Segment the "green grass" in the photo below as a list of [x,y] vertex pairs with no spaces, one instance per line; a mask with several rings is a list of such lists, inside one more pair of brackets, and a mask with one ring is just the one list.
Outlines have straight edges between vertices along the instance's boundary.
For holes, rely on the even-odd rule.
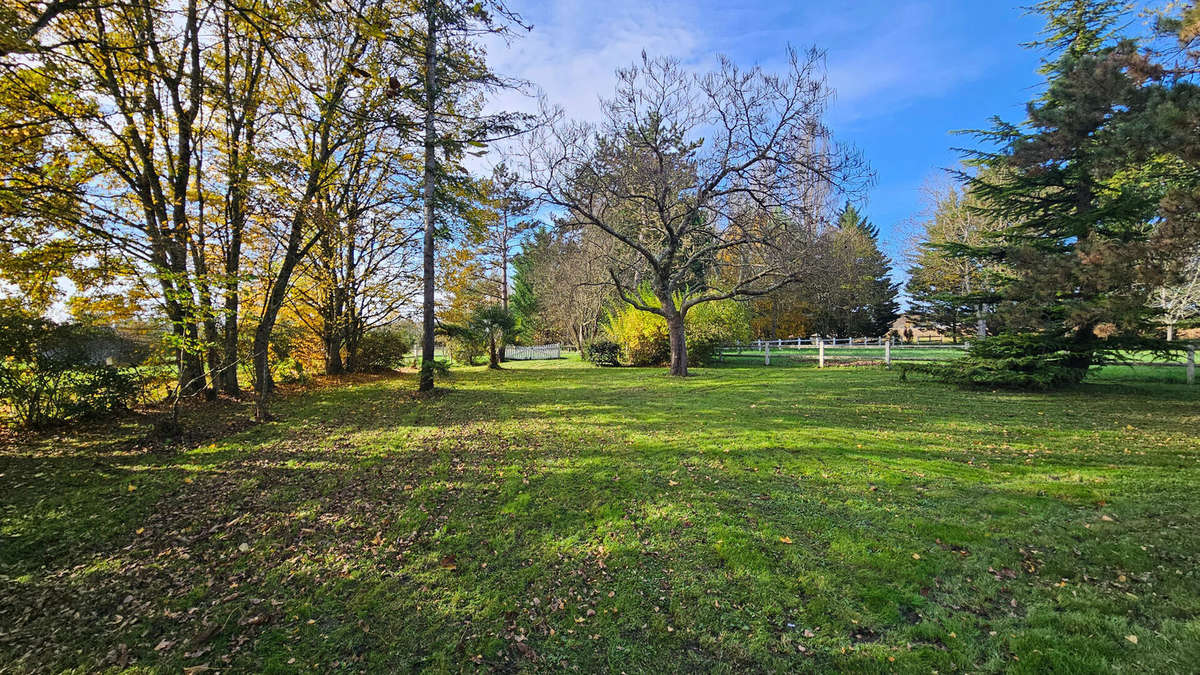
[[461,670],[979,672],[1192,671],[1200,658],[1200,387],[1106,381],[1056,395],[973,392],[926,383],[903,383],[883,368],[768,368],[729,364],[678,381],[655,369],[601,369],[568,361],[511,363],[505,371],[456,370],[442,396],[413,398],[411,377],[315,392],[279,402],[281,419],[186,451],[150,453],[128,443],[132,426],[91,435],[66,433],[6,448],[0,463],[0,671],[138,669],[167,672],[198,665],[255,672]]

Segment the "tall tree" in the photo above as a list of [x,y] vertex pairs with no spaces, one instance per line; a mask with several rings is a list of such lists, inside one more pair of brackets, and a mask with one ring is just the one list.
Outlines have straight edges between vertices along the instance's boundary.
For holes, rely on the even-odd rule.
[[[622,299],[638,309],[660,315],[667,321],[671,346],[670,373],[681,377],[687,374],[685,314],[698,304],[721,299],[755,296],[796,281],[806,273],[802,260],[823,213],[814,212],[812,194],[827,187],[854,191],[867,171],[857,155],[830,143],[822,116],[831,93],[825,84],[819,52],[790,52],[786,72],[776,75],[757,68],[745,72],[724,58],[716,71],[701,75],[688,72],[674,59],[648,59],[618,72],[615,97],[603,102],[602,126],[559,121],[525,145],[528,172],[539,195],[575,222],[598,229],[620,243],[608,262],[610,281]],[[643,303],[637,287],[648,283],[658,303]]]
[[1194,222],[1158,217],[1171,185],[1195,184],[1195,167],[1183,155],[1176,125],[1183,119],[1195,119],[1195,86],[1156,65],[1136,41],[1119,33],[1128,11],[1126,3],[1113,0],[1046,0],[1035,5],[1047,22],[1041,38],[1031,44],[1050,51],[1042,70],[1047,76],[1047,89],[1027,106],[1028,119],[1019,126],[1000,122],[982,137],[999,144],[1000,150],[973,153],[975,163],[993,170],[966,177],[970,190],[982,200],[988,217],[1009,224],[992,246],[960,248],[961,255],[992,258],[1012,271],[1003,288],[1002,317],[1012,330],[1036,330],[1053,339],[1068,338],[1070,357],[1068,367],[1081,376],[1108,345],[1097,340],[1096,327],[1109,323],[1119,336],[1138,336],[1148,325],[1147,295],[1181,246],[1190,246],[1197,234]]
[[381,75],[403,60],[403,54],[392,48],[395,42],[378,38],[410,16],[387,11],[391,6],[381,0],[346,0],[342,6],[321,5],[299,8],[289,16],[272,48],[274,67],[283,74],[284,89],[275,112],[281,124],[273,152],[278,160],[271,181],[288,206],[277,218],[274,230],[279,250],[268,278],[252,346],[256,393],[256,417],[261,420],[270,418],[268,402],[272,385],[269,361],[272,330],[288,295],[294,273],[313,247],[322,239],[320,195],[326,194],[342,171],[368,150],[360,142],[376,134],[404,132],[391,123],[397,116],[396,106],[386,94],[387,85]]
[[1004,224],[993,220],[980,211],[981,204],[972,194],[952,185],[928,189],[929,211],[923,223],[920,241],[910,255],[909,279],[906,288],[910,303],[909,312],[920,326],[948,333],[957,341],[971,322],[975,323],[974,331],[978,338],[988,335],[988,320],[999,298],[996,293],[1003,267],[987,259],[955,254],[956,247],[975,247],[989,245],[991,236],[1003,229]]
[[417,87],[405,87],[396,75],[390,76],[389,86],[396,95],[404,96],[412,103],[423,139],[423,166],[421,180],[424,228],[422,246],[422,348],[419,391],[431,391],[434,386],[434,344],[436,328],[436,244],[446,236],[446,223],[455,213],[469,208],[456,192],[469,178],[461,162],[466,152],[477,152],[493,141],[518,133],[525,117],[509,113],[485,114],[480,95],[519,84],[495,74],[486,66],[485,36],[511,37],[514,28],[525,28],[519,16],[507,8],[503,0],[420,0],[418,14],[393,36],[419,61],[420,82]]
[[879,248],[877,228],[862,216],[852,204],[847,203],[839,214],[836,227],[824,233],[823,254],[829,258],[823,267],[828,270],[826,278],[817,282],[818,290],[814,297],[816,326],[820,332],[840,337],[879,336],[885,334],[898,315],[898,285],[890,279],[891,261]]
[[517,273],[512,301],[518,330],[525,339],[547,342],[569,343],[581,350],[596,336],[606,309],[616,298],[609,282],[606,264],[618,243],[598,229],[558,220],[553,227],[538,227],[525,241],[514,267]]

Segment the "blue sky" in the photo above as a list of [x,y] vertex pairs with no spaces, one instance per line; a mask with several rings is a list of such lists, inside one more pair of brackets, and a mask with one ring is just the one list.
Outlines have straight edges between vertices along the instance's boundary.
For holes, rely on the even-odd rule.
[[672,55],[697,68],[707,68],[717,54],[726,54],[742,65],[759,64],[767,68],[782,61],[787,44],[801,48],[815,46],[827,52],[829,81],[838,94],[829,119],[836,137],[861,149],[879,177],[865,204],[866,213],[880,228],[887,252],[898,260],[912,231],[911,222],[923,210],[922,185],[946,179],[943,170],[959,162],[953,147],[974,143],[969,137],[951,135],[952,130],[985,127],[993,114],[1016,122],[1023,118],[1024,104],[1037,91],[1039,55],[1019,45],[1035,36],[1042,23],[1019,8],[1022,0],[930,0],[906,2],[883,1],[733,3],[726,1],[648,3],[629,0],[539,2],[516,0],[512,5],[535,28],[508,48],[492,48],[493,66],[501,72],[531,80],[573,117],[596,118],[598,96],[611,94],[614,68],[633,62],[644,48],[651,55]]

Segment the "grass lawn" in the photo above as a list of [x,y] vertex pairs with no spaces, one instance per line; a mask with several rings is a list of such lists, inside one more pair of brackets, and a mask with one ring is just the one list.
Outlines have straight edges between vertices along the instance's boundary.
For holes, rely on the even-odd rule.
[[1056,395],[967,391],[925,382],[907,382],[880,368],[782,368],[729,364],[677,381],[658,369],[598,369],[572,361],[514,363],[502,372],[457,369],[440,396],[414,398],[412,376],[317,391],[279,402],[280,422],[248,428],[192,448],[142,447],[138,421],[8,442],[0,451],[0,671],[140,669],[175,673],[186,667],[262,672],[450,670],[713,671],[995,672],[1195,671],[1200,651],[1200,387],[1103,381]]

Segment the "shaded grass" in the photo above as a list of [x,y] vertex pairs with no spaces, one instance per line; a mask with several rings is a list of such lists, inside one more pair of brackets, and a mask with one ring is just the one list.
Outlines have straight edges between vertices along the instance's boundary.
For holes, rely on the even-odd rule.
[[971,392],[924,383],[906,385],[881,368],[764,368],[726,364],[678,381],[655,369],[596,369],[571,361],[509,363],[504,371],[463,369],[434,398],[413,398],[409,378],[317,392],[280,403],[282,418],[183,453],[149,453],[113,441],[61,438],[67,453],[19,443],[0,456],[0,661],[13,671],[145,666],[165,672],[196,665],[257,671],[354,670],[817,671],[1189,671],[1200,659],[1200,547],[1198,513],[1200,395],[1185,386],[1104,383],[1054,395]]

